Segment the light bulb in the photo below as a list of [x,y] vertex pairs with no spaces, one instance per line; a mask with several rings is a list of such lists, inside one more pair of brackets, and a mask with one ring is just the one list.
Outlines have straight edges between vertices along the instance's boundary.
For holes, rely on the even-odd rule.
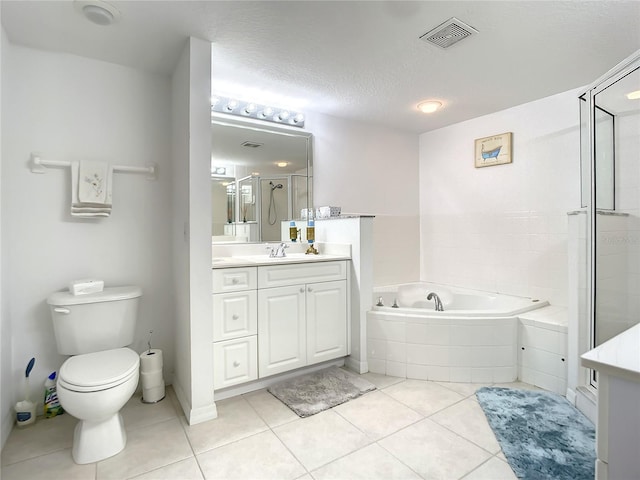
[[638,91],[634,91],[627,94],[626,96],[629,100],[633,100],[640,99],[640,90],[636,90]]
[[244,113],[247,115],[249,115],[256,111],[257,110],[257,106],[253,103],[248,103],[250,104],[247,104],[243,112]]
[[230,112],[234,110],[238,105],[238,101],[234,100],[229,100],[225,108],[226,111]]
[[290,114],[288,111],[284,110],[277,116],[277,118],[278,120],[283,121],[287,120],[290,116]]
[[300,123],[304,121],[304,115],[300,113],[298,113],[293,119],[293,123]]

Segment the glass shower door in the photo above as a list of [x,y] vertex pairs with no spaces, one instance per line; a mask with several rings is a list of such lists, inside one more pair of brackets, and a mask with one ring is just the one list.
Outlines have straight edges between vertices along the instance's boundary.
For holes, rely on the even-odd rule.
[[[640,321],[640,68],[635,68],[592,91],[592,107],[590,111],[592,165],[591,199],[592,211],[592,282],[593,310],[591,332],[591,348],[597,346],[622,332]],[[597,380],[593,375],[592,384]]]

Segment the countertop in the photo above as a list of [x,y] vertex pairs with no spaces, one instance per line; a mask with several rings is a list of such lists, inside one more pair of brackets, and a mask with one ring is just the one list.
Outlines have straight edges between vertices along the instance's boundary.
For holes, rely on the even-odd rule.
[[348,255],[324,254],[313,255],[315,254],[294,253],[289,254],[285,257],[270,257],[265,253],[258,255],[241,255],[225,257],[214,257],[212,260],[212,269],[236,267],[273,265],[299,263],[311,263],[344,260],[349,260],[352,258]]
[[623,378],[630,381],[640,383],[640,324],[637,324],[597,347],[581,356],[583,366],[589,368],[602,372],[606,374]]

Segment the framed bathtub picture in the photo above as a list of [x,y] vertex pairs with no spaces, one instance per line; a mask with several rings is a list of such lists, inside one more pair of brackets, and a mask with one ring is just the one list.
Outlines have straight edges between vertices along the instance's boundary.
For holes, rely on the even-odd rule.
[[508,132],[474,140],[475,142],[475,167],[477,168],[512,163],[512,132]]

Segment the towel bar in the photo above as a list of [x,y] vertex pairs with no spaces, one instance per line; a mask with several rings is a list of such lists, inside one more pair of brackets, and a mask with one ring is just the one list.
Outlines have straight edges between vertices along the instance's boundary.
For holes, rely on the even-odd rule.
[[[33,173],[46,173],[46,167],[70,167],[71,163],[70,161],[47,160],[43,160],[38,153],[31,153],[30,162],[30,168]],[[113,165],[113,172],[130,173],[135,173],[146,174],[146,178],[149,180],[157,180],[157,167],[155,163],[149,165],[146,167],[140,167],[117,165]]]

